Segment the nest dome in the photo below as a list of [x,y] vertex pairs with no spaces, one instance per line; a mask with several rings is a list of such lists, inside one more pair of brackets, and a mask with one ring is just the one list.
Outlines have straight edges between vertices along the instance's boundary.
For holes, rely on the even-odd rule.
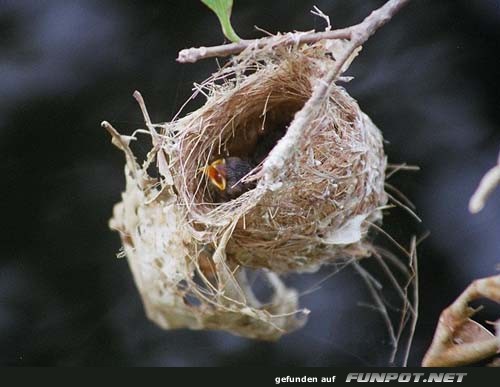
[[[113,141],[126,155],[126,189],[115,209],[109,225],[120,233],[123,247],[149,317],[163,328],[220,329],[247,337],[272,340],[303,325],[308,310],[298,309],[298,291],[284,286],[277,273],[314,271],[322,264],[367,256],[371,249],[368,232],[372,224],[381,221],[383,207],[387,201],[384,185],[386,162],[381,133],[342,86],[333,85],[327,98],[305,114],[306,107],[310,105],[312,92],[335,61],[334,41],[291,47],[280,46],[278,35],[269,47],[249,47],[201,85],[196,85],[196,94],[202,93],[208,98],[203,106],[181,118],[162,125],[151,125],[145,107],[141,105],[154,145],[141,166],[129,145],[130,137],[122,136],[108,123],[103,123],[113,137]],[[235,196],[219,195],[206,173],[208,167],[220,159],[245,161],[249,172],[231,184],[242,189]],[[258,269],[273,292],[267,300],[259,300],[255,295],[254,283],[246,278],[247,272]]]
[[[300,50],[284,50],[263,61],[258,58],[223,69],[202,87],[208,91],[208,99],[203,107],[171,125],[166,129],[179,134],[174,139],[177,145],[172,169],[180,199],[184,202],[194,232],[202,243],[220,245],[222,236],[226,232],[224,242],[227,259],[248,267],[267,268],[277,272],[314,270],[322,263],[346,257],[359,257],[367,255],[368,245],[364,240],[371,223],[381,220],[381,208],[387,201],[384,186],[386,162],[381,133],[342,87],[334,86],[330,96],[303,131],[300,137],[289,147],[293,154],[279,155],[278,143],[294,140],[287,138],[287,130],[292,124],[297,113],[311,96],[311,91],[332,60],[320,44]],[[255,188],[232,200],[220,203],[215,201],[201,170],[213,160],[222,157],[235,157],[253,160],[254,170],[242,180],[255,183]],[[271,156],[286,158],[277,175],[265,180],[266,163]],[[216,82],[223,78],[222,84]]]

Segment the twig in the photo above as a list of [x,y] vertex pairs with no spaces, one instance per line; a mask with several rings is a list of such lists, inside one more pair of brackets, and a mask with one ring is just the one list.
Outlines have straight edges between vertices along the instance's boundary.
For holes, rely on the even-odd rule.
[[[309,44],[326,39],[350,39],[355,48],[362,44],[380,27],[390,20],[398,10],[410,0],[390,0],[380,8],[375,11],[359,24],[346,28],[329,31],[302,33],[288,33],[285,39],[281,40],[278,44],[286,45]],[[240,42],[216,46],[192,48],[181,50],[178,55],[177,61],[181,63],[194,63],[199,60],[214,57],[225,57],[239,53],[251,46],[262,48],[269,44],[273,38],[266,37],[261,39],[251,40],[241,40]]]
[[[324,102],[329,96],[334,83],[345,69],[345,65],[360,46],[366,42],[375,32],[379,28],[390,20],[410,0],[389,0],[381,7],[373,12],[360,23],[345,29],[308,34],[300,33],[287,35],[290,38],[278,40],[282,43],[310,43],[322,39],[344,38],[349,40],[342,51],[337,54],[332,66],[323,78],[319,80],[315,86],[311,96],[300,111],[296,113],[295,117],[285,135],[276,145],[266,159],[260,172],[255,174],[252,179],[256,180],[262,178],[259,184],[262,187],[275,180],[284,167],[290,160],[294,154],[294,150],[303,138],[308,138],[312,120],[316,117]],[[240,52],[252,44],[259,46],[270,43],[269,38],[263,38],[259,40],[243,41],[223,46],[195,48],[181,51],[178,60],[182,62],[194,62],[200,59],[216,56],[226,56]]]
[[447,308],[441,314],[432,343],[423,360],[422,365],[429,367],[458,366],[469,364],[488,358],[498,353],[500,348],[498,339],[481,326],[469,318],[476,312],[468,306],[470,302],[480,298],[485,298],[500,303],[500,275],[498,275],[473,281],[462,294]]
[[312,14],[321,18],[325,21],[327,25],[325,29],[325,31],[330,31],[331,29],[331,24],[330,17],[322,12],[317,6],[314,6],[312,11],[311,12]]
[[154,146],[158,146],[160,142],[159,136],[155,129],[153,124],[152,123],[143,98],[140,92],[136,90],[133,94],[134,99],[136,99],[137,103],[138,103],[143,115],[145,122],[145,123],[151,134],[152,139]]
[[396,12],[402,7],[410,1],[408,0],[390,0],[380,8],[374,11],[366,18],[361,23],[350,28],[350,40],[343,51],[336,59],[332,67],[328,72],[325,77],[318,82],[310,98],[296,115],[285,135],[277,144],[271,152],[265,162],[261,172],[256,178],[263,177],[264,184],[268,181],[273,181],[293,155],[301,139],[308,138],[308,127],[325,100],[329,96],[333,83],[342,71],[344,65],[351,57],[355,50],[368,40],[369,37],[374,34],[376,30],[389,21]]
[[110,123],[106,121],[102,121],[100,126],[108,131],[112,138],[112,143],[124,152],[126,157],[128,168],[129,166],[130,170],[135,179],[137,176],[137,164],[136,159],[129,147],[129,143],[134,137],[131,136],[129,137],[121,135],[119,133]]
[[472,213],[477,213],[482,210],[484,206],[486,201],[496,187],[496,186],[500,185],[500,153],[499,153],[497,165],[489,170],[484,176],[481,180],[479,185],[470,200],[469,205],[469,211]]
[[[242,40],[236,43],[227,44],[209,47],[201,47],[184,49],[179,52],[176,60],[181,63],[194,63],[200,60],[215,57],[225,57],[239,53],[251,46],[258,48],[265,47],[274,40],[274,37],[266,37],[261,39],[249,40]],[[351,35],[350,28],[346,28],[330,31],[299,33],[287,33],[284,39],[279,42],[279,44],[287,46],[299,44],[309,44],[326,39],[350,39]]]
[[[468,306],[470,302],[479,298],[487,298],[500,304],[500,275],[474,281],[447,309],[441,313],[432,343],[425,356],[422,363],[423,366],[457,366],[470,364],[490,357],[500,352],[500,340],[481,325],[469,318],[476,312]],[[497,165],[488,171],[484,176],[469,203],[469,211],[476,214],[483,208],[488,197],[500,182],[500,153],[499,155]]]
[[153,149],[148,154],[146,164],[149,165],[156,156],[158,169],[160,173],[164,178],[163,183],[170,186],[174,184],[166,154],[162,147],[162,140],[152,123],[143,98],[140,92],[136,90],[133,95],[139,105],[143,115],[145,123],[150,133],[153,145]]

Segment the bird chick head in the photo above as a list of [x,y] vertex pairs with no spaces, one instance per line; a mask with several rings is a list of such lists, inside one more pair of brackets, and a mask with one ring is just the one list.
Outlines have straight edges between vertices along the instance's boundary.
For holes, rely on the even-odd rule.
[[221,191],[226,191],[226,159],[217,159],[207,166],[203,168],[203,171],[208,178],[211,183]]

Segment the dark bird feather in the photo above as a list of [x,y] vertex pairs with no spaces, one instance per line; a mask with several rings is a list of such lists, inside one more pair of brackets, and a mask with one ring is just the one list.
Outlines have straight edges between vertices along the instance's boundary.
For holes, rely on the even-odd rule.
[[254,167],[250,161],[237,157],[229,157],[216,160],[203,170],[208,178],[208,187],[211,195],[215,202],[225,202],[237,198],[245,192],[255,187],[255,182],[242,182],[241,179],[249,173]]

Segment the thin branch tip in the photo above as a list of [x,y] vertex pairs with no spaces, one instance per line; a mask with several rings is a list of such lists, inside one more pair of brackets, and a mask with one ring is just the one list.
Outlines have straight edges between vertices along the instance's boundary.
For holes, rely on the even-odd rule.
[[286,34],[286,38],[277,42],[274,36],[251,40],[240,40],[239,42],[209,47],[195,47],[184,49],[179,52],[176,60],[180,63],[194,63],[200,60],[215,57],[225,57],[239,53],[251,46],[262,48],[271,43],[276,43],[287,46],[316,43],[321,40],[334,39],[346,39],[355,42],[358,46],[365,42],[380,27],[388,22],[403,6],[407,4],[410,0],[389,0],[382,6],[373,12],[360,23],[349,27],[330,31],[329,18],[321,12],[318,16],[324,17],[328,22],[325,31],[317,32],[298,32]]
[[488,198],[500,183],[500,151],[499,153],[497,165],[492,168],[484,175],[479,184],[476,190],[472,196],[469,202],[469,211],[473,214],[480,212],[484,207]]
[[421,364],[427,367],[461,366],[480,361],[494,355],[499,352],[500,346],[497,338],[480,324],[469,318],[477,311],[469,307],[469,303],[482,297],[500,303],[500,275],[474,280],[455,301],[441,313],[432,343]]

